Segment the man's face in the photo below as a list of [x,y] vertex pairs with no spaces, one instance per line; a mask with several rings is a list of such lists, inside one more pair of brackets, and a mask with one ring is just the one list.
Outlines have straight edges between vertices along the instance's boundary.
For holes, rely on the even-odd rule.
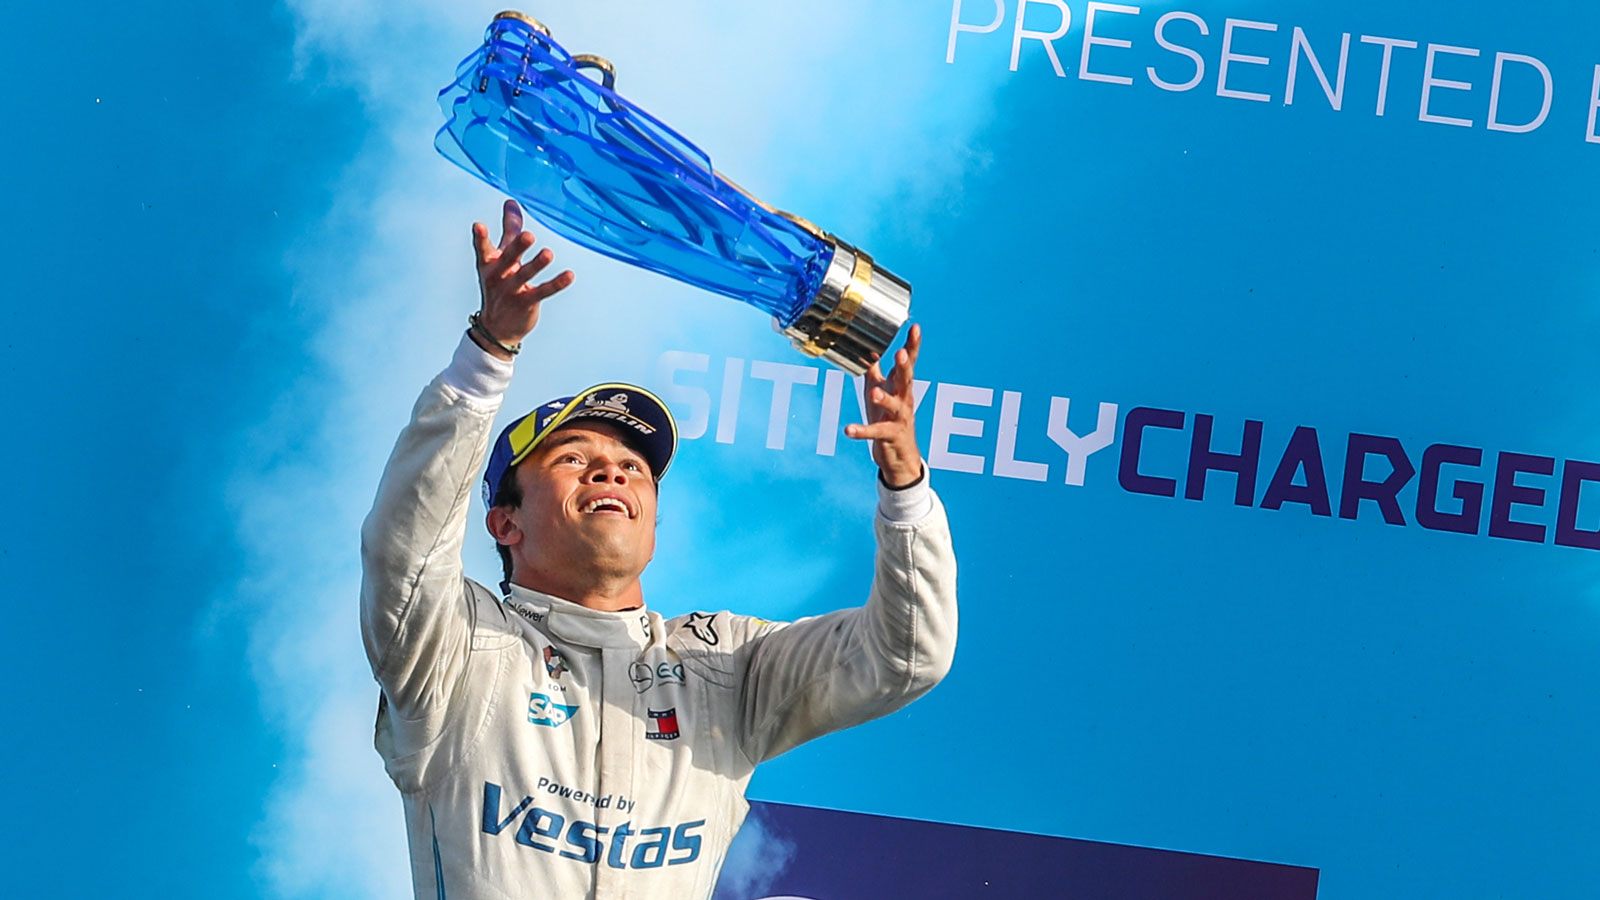
[[654,554],[657,504],[656,485],[644,457],[623,440],[628,432],[618,424],[597,420],[579,420],[552,433],[513,472],[524,492],[521,507],[511,511],[510,524],[515,526],[521,541],[512,545],[513,560],[539,582],[565,587],[589,577],[636,578]]

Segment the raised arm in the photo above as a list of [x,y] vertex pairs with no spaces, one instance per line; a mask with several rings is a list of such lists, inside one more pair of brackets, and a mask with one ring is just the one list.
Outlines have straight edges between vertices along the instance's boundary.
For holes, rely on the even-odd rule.
[[548,249],[524,265],[519,258],[533,244],[533,236],[521,230],[521,211],[509,201],[503,215],[503,235],[499,245],[490,244],[486,227],[476,222],[472,230],[483,302],[468,340],[463,340],[450,366],[423,391],[384,471],[374,505],[362,527],[361,625],[368,659],[394,710],[406,716],[444,700],[466,660],[472,623],[460,556],[472,497],[491,437],[494,419],[511,376],[511,353],[499,346],[516,347],[537,321],[540,302],[573,282],[570,271],[537,286],[529,282],[551,262]]
[[948,524],[941,504],[931,489],[915,438],[913,372],[921,341],[920,327],[914,325],[887,379],[876,365],[866,374],[867,424],[847,427],[848,437],[873,440],[873,456],[880,469],[879,506],[875,524],[877,547],[874,582],[866,605],[771,628],[756,637],[744,685],[741,738],[746,754],[754,763],[768,759],[818,735],[849,727],[896,710],[930,690],[947,672],[953,660],[957,632],[956,567]]

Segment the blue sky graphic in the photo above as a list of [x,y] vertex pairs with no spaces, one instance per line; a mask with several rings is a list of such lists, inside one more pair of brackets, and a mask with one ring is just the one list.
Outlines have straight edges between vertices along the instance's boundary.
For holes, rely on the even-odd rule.
[[[1214,476],[1204,502],[1131,495],[1116,485],[1116,446],[1090,458],[1084,487],[1068,487],[1044,426],[1050,396],[1071,397],[1071,427],[1087,431],[1100,401],[1214,414],[1219,448],[1255,417],[1272,462],[1295,425],[1314,425],[1330,443],[1352,431],[1553,456],[1600,459],[1600,406],[1589,387],[1600,257],[1592,214],[1600,146],[1582,140],[1600,14],[1588,9],[1400,8],[1382,4],[1162,3],[1096,26],[1136,46],[1096,48],[1097,70],[1185,72],[1151,42],[1152,19],[1174,8],[1200,13],[1211,33],[1180,32],[1211,68],[1190,94],[1078,80],[1085,7],[1074,0],[1059,79],[1036,41],[1009,71],[1012,26],[963,36],[947,65],[948,3],[592,3],[535,10],[569,47],[616,60],[623,92],[699,143],[743,185],[858,242],[916,286],[931,382],[994,388],[983,437],[953,437],[949,449],[992,458],[1000,391],[1022,392],[1017,456],[1051,463],[1049,483],[939,471],[962,560],[963,636],[956,670],[942,688],[897,717],[802,747],[762,769],[751,793],[769,799],[1319,866],[1324,897],[1586,896],[1600,782],[1593,773],[1597,562],[1585,551],[1387,526],[1369,509],[1356,521],[1231,506],[1231,478]],[[498,5],[295,2],[231,10],[185,2],[12,10],[1,43],[17,90],[6,157],[6,355],[17,404],[0,562],[14,593],[5,667],[6,852],[21,897],[395,897],[409,889],[399,803],[369,742],[375,691],[356,635],[356,531],[393,438],[419,388],[445,363],[474,298],[467,223],[494,215],[496,195],[433,154],[434,98]],[[797,386],[785,451],[764,447],[770,387],[745,379],[735,442],[687,441],[663,492],[662,544],[646,592],[667,613],[726,607],[786,618],[860,601],[870,569],[871,466],[856,446],[815,454],[820,388]],[[758,313],[566,247],[580,285],[550,309],[507,402],[507,413],[602,378],[656,381],[662,350],[707,354],[710,371],[677,376],[716,400],[727,357],[800,364]],[[1388,114],[1373,116],[1377,48],[1353,38],[1344,111],[1334,112],[1305,72],[1293,107],[1281,104],[1287,31],[1299,24],[1327,63],[1342,31],[1483,49],[1439,64],[1474,91],[1438,94],[1441,112],[1477,118],[1471,130],[1416,121],[1422,53],[1396,51]],[[1496,50],[1542,58],[1557,84],[1548,125],[1524,136],[1481,127]],[[1225,17],[1280,24],[1238,40],[1274,62],[1229,76],[1270,104],[1215,96],[1218,46]],[[1180,471],[1187,438],[1150,440],[1146,470]],[[1506,114],[1537,108],[1536,82],[1507,80]],[[488,581],[498,570],[487,537],[469,543],[469,568]],[[1030,3],[1028,28],[1053,29],[1053,4]],[[967,0],[963,21],[982,22],[990,4]]]

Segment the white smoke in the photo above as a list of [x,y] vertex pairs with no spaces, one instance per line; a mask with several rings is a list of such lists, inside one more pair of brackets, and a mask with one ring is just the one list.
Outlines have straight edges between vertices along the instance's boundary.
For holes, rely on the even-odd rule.
[[730,846],[719,879],[717,891],[719,900],[746,900],[765,894],[785,871],[795,856],[796,848],[793,842],[775,832],[765,820],[758,807],[754,807]]

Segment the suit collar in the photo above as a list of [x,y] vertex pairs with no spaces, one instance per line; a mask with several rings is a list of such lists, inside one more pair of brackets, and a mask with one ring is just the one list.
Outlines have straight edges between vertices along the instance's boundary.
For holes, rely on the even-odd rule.
[[506,602],[550,637],[561,642],[594,648],[613,648],[628,647],[642,649],[650,643],[654,630],[653,617],[645,607],[618,612],[596,610],[512,583]]

